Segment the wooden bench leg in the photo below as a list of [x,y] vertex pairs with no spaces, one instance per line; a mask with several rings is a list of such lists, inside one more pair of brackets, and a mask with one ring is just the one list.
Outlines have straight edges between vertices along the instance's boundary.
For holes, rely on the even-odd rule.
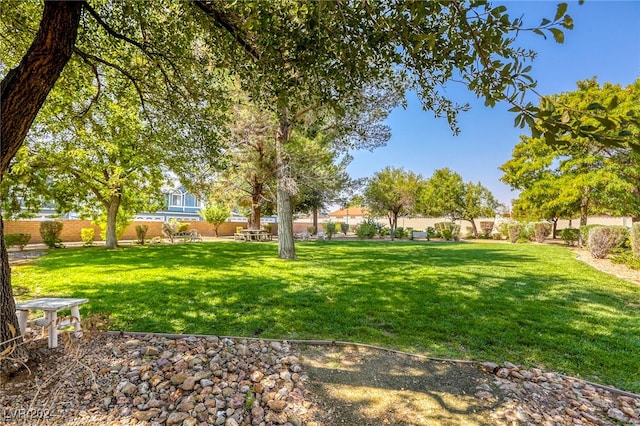
[[45,314],[48,325],[48,348],[57,348],[58,344],[57,327],[57,311],[46,311]]
[[75,307],[71,307],[71,316],[72,316],[71,320],[74,326],[74,336],[76,337],[80,337],[81,335],[81,319],[79,310],[79,306],[73,306]]
[[19,327],[21,335],[25,335],[27,323],[28,315],[28,311],[24,310],[20,310],[16,312],[18,320]]

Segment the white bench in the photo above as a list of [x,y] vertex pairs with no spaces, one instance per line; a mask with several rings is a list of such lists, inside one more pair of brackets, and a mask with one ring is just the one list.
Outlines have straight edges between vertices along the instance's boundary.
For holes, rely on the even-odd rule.
[[424,231],[412,231],[412,239],[419,238],[428,238],[428,233]]
[[[71,298],[42,298],[16,304],[16,308],[21,335],[25,335],[29,310],[43,310],[46,316],[35,321],[37,325],[47,326],[48,331],[48,348],[56,348],[58,345],[58,328],[67,325],[73,324],[76,335],[80,330],[80,320],[79,305],[87,303],[89,299]],[[71,312],[71,322],[59,322],[57,313],[61,310],[70,308]]]

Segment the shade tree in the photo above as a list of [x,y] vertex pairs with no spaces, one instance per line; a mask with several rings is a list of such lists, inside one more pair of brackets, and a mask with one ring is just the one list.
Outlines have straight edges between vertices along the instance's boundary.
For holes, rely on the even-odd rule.
[[[588,216],[592,214],[605,213],[640,216],[638,179],[639,161],[638,153],[628,144],[620,146],[611,146],[584,136],[568,139],[561,145],[549,145],[546,139],[523,135],[513,151],[512,158],[500,167],[503,172],[502,181],[521,191],[517,204],[538,213],[548,219],[561,215],[569,218],[579,216],[581,225],[586,225]],[[640,99],[640,85],[638,81],[626,88],[610,84],[599,85],[595,79],[577,82],[577,90],[553,96],[555,101],[573,110],[586,109],[595,104],[610,105],[612,114],[618,114],[638,106]],[[631,126],[629,130],[637,137],[639,128]],[[584,126],[591,126],[596,119],[584,121]]]
[[424,183],[422,176],[410,171],[406,171],[402,168],[387,167],[382,170],[375,173],[369,181],[364,193],[365,203],[370,214],[374,216],[386,216],[388,220],[389,224],[391,239],[393,240],[395,237],[399,216],[406,216],[413,213]]
[[447,168],[443,168],[435,171],[431,177],[427,179],[419,200],[417,211],[425,215],[437,217],[448,217],[451,221],[464,220],[470,222],[474,238],[478,235],[475,219],[482,217],[493,217],[500,205],[489,190],[480,183],[464,182],[461,175]]

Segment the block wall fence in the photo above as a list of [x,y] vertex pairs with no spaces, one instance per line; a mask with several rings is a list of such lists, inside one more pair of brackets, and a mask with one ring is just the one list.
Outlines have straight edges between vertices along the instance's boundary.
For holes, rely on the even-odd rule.
[[[81,229],[86,228],[93,228],[95,231],[95,241],[100,241],[100,226],[92,225],[91,221],[87,220],[64,219],[59,221],[63,223],[61,238],[63,242],[76,242],[81,241]],[[42,243],[42,240],[39,229],[41,221],[35,220],[24,220],[22,221],[8,221],[4,222],[4,233],[9,234],[22,233],[31,234],[30,244]],[[134,240],[137,238],[135,228],[138,225],[147,225],[148,229],[146,238],[150,239],[157,236],[162,237],[161,226],[163,222],[151,221],[134,221],[125,231],[120,240]],[[214,237],[215,235],[213,226],[203,221],[196,221],[192,222],[185,222],[190,224],[189,229],[196,229],[203,237]],[[247,228],[247,222],[225,222],[218,228],[218,236],[233,236],[237,227]],[[277,225],[272,223],[272,233],[277,234]]]

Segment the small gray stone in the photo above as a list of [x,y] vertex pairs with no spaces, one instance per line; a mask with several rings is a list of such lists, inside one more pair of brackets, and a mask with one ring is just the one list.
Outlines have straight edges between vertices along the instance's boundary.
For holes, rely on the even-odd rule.
[[616,408],[611,408],[606,412],[609,417],[624,423],[629,421],[629,418],[620,410]]
[[201,381],[200,379],[200,384],[202,387],[213,386],[214,384],[214,382],[208,379],[202,379]]

